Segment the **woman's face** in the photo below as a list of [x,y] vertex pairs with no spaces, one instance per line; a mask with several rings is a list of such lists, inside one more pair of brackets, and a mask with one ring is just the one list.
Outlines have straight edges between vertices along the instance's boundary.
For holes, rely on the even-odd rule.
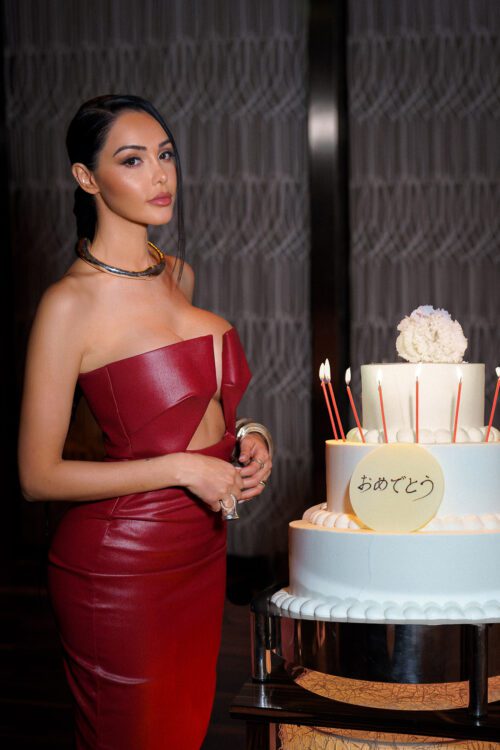
[[168,223],[172,218],[177,185],[177,176],[172,144],[159,122],[147,113],[133,110],[128,110],[119,115],[111,127],[105,142],[99,154],[97,166],[93,173],[94,186],[98,188],[96,197],[102,201],[111,211],[125,218],[138,223],[156,225]]

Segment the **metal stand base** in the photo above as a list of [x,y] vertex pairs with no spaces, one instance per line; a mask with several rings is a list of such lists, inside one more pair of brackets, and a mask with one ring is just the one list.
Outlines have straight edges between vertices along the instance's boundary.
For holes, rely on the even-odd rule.
[[469,681],[469,714],[476,719],[486,716],[488,711],[488,676],[500,675],[500,623],[432,625],[408,624],[377,625],[304,619],[282,612],[269,601],[274,589],[263,594],[251,604],[252,630],[252,679],[263,684],[271,678],[273,653],[282,658],[287,665],[303,667],[328,674],[362,680],[410,684]]
[[[272,726],[278,724],[286,724],[372,731],[384,733],[460,739],[500,743],[500,701],[488,704],[487,677],[500,674],[500,623],[469,625],[370,625],[319,621],[286,616],[269,601],[274,590],[266,592],[252,603],[253,679],[246,682],[232,704],[230,713],[233,718],[245,721],[247,726],[247,750],[274,750]],[[425,683],[469,681],[469,707],[434,710],[407,710],[361,706],[323,696],[306,689],[290,678],[302,667],[333,675],[391,683]]]
[[484,624],[468,626],[471,630],[469,654],[470,655],[469,670],[469,711],[472,716],[477,717],[482,717],[486,715],[488,711],[488,626]]

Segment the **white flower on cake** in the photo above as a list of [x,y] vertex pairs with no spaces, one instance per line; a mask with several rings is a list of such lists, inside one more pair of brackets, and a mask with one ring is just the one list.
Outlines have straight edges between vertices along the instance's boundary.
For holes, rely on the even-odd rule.
[[450,314],[444,309],[434,309],[430,304],[419,307],[401,321],[397,327],[400,333],[396,341],[396,348],[399,356],[411,363],[427,362],[432,363],[459,363],[463,361],[463,355],[467,347],[467,342],[460,324],[451,318]]

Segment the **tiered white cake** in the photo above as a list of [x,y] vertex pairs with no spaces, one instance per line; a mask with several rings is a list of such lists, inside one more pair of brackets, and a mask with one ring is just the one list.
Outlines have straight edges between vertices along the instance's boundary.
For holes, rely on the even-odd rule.
[[[466,364],[460,361],[465,347],[457,354],[457,335],[452,339],[443,312],[421,307],[401,323],[397,349],[402,355],[405,322],[416,317],[421,329],[411,331],[413,344],[422,344],[412,363],[364,365],[361,369],[362,385],[363,443],[358,429],[350,430],[346,441],[326,440],[327,502],[308,509],[301,520],[292,522],[289,529],[290,585],[273,596],[273,602],[283,610],[304,616],[358,622],[500,622],[500,432],[492,427],[487,444],[484,422],[484,364]],[[350,495],[350,480],[360,461],[375,450],[390,450],[394,443],[416,443],[416,379],[419,375],[419,445],[438,461],[444,477],[444,494],[438,510],[431,520],[415,532],[376,531],[367,527],[353,511]],[[425,333],[429,338],[440,363],[424,361]],[[462,385],[456,441],[452,443],[459,377]],[[388,446],[385,442],[378,385],[382,383]],[[439,336],[454,344],[452,354],[436,349]],[[448,318],[456,333],[457,323]]]

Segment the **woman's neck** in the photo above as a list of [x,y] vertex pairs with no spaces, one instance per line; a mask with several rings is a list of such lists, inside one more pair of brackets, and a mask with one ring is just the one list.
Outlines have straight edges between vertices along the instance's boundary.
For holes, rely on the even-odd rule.
[[112,226],[107,222],[98,224],[95,235],[90,248],[93,256],[107,264],[133,271],[140,271],[152,263],[151,255],[147,245],[148,238],[146,226],[122,220],[121,222],[113,222]]

